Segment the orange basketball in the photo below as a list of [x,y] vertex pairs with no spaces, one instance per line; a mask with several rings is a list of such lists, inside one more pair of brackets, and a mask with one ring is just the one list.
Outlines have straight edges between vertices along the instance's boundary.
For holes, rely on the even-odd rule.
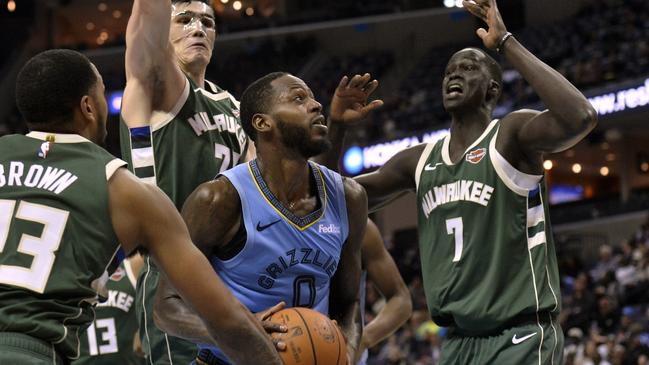
[[287,344],[286,350],[279,353],[285,365],[347,365],[346,343],[342,334],[336,325],[326,316],[314,310],[296,307],[282,310],[274,314],[269,320],[286,325],[288,329],[287,333],[274,333],[272,338],[278,338]]

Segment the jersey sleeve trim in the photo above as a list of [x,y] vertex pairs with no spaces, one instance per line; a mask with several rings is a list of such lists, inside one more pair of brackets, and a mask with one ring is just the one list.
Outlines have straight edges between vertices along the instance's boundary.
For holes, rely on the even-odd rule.
[[415,175],[416,190],[418,190],[418,187],[420,179],[421,174],[424,168],[425,164],[429,157],[436,143],[428,143],[421,154],[416,168]]
[[113,175],[117,170],[119,168],[124,167],[128,164],[127,163],[120,159],[115,158],[107,164],[106,165],[105,169],[106,173],[106,179],[108,182]]
[[152,115],[152,119],[150,122],[152,132],[161,129],[175,119],[178,114],[187,100],[189,95],[190,89],[190,84],[189,80],[185,77],[185,85],[182,93],[178,100],[172,109],[168,112],[156,112]]
[[507,187],[517,194],[523,196],[528,196],[529,191],[536,189],[543,176],[544,175],[533,175],[522,172],[513,167],[496,149],[496,142],[498,134],[498,129],[490,141],[489,148],[489,155],[493,166],[497,174]]
[[125,270],[129,281],[132,285],[135,290],[136,288],[137,279],[133,271],[132,267],[128,258],[127,258],[123,260]]

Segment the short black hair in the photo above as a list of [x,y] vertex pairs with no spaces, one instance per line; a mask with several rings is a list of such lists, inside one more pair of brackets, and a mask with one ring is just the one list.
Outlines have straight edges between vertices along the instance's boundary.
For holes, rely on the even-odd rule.
[[241,98],[240,108],[241,120],[242,126],[244,130],[253,141],[256,141],[256,131],[252,125],[252,120],[254,115],[260,113],[267,113],[271,105],[271,96],[273,96],[271,82],[279,78],[290,74],[286,72],[272,72],[258,79],[248,86],[244,91]]
[[17,106],[27,124],[46,125],[71,122],[75,109],[84,95],[89,95],[90,91],[96,84],[98,80],[91,63],[87,57],[76,51],[61,49],[55,49],[42,52],[33,57],[26,63],[17,76],[15,93]]
[[503,83],[502,79],[503,75],[503,71],[500,63],[495,60],[489,53],[479,48],[475,48],[485,55],[485,62],[490,73],[493,79],[502,87]]

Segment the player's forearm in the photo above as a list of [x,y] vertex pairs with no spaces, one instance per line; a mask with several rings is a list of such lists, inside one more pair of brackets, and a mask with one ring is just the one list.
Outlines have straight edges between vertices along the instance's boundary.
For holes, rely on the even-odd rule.
[[241,305],[243,310],[237,311],[234,315],[223,321],[224,331],[214,332],[213,336],[217,339],[219,346],[235,364],[259,364],[282,365],[282,362],[277,352],[271,342],[270,337],[266,335],[259,321],[245,308]]
[[167,298],[160,302],[160,304],[156,303],[153,316],[156,326],[165,332],[173,336],[185,339],[194,343],[198,343],[216,345],[216,343],[209,333],[202,320],[184,304],[180,298]]
[[362,334],[363,328],[358,325],[357,319],[359,302],[356,300],[344,306],[344,309],[339,313],[332,312],[331,318],[336,320],[340,327],[347,341],[348,352],[352,358],[356,351],[358,350]]
[[558,72],[540,60],[530,52],[513,37],[505,41],[502,47],[506,58],[533,88],[550,112],[554,115],[557,120],[567,122],[567,126],[578,131],[591,128],[596,121],[596,113],[589,101],[580,91]]
[[125,61],[127,79],[133,77],[151,77],[151,68],[159,62],[168,59],[169,35],[169,31],[171,19],[171,0],[135,0],[126,30],[126,50]]
[[382,309],[378,314],[375,319],[368,323],[363,330],[362,342],[369,348],[376,345],[391,335],[403,325],[408,319],[412,312],[412,303],[409,292],[407,291],[394,296],[388,300]]

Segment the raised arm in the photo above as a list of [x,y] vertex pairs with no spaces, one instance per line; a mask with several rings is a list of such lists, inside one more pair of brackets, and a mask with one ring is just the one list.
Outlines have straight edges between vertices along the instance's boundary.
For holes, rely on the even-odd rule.
[[[270,364],[281,365],[281,361],[261,326],[245,307],[238,302],[214,272],[206,258],[192,243],[185,225],[171,201],[157,187],[142,183],[133,175],[124,169],[118,169],[109,182],[109,206],[115,232],[127,253],[133,252],[140,244],[149,251],[179,293],[203,319],[210,334],[229,357],[238,364]],[[253,347],[256,351],[245,351]]]
[[415,174],[416,166],[425,146],[426,145],[422,144],[401,151],[388,160],[382,167],[373,172],[355,177],[354,180],[362,185],[365,189],[367,194],[369,211],[372,212],[378,210],[406,192],[415,190]]
[[[477,0],[473,1],[463,1],[464,7],[487,24],[488,29],[481,28],[476,31],[487,48],[498,49],[532,87],[548,109],[542,112],[528,110],[511,113],[509,120],[503,120],[503,136],[499,135],[499,140],[515,141],[517,146],[503,146],[499,141],[500,150],[511,156],[515,156],[517,151],[507,152],[511,149],[519,149],[522,154],[531,157],[537,162],[542,154],[562,151],[573,146],[586,136],[597,125],[597,113],[585,96],[573,85],[558,72],[537,58],[508,33],[497,6],[496,0]],[[537,166],[537,172],[543,172]]]
[[126,33],[126,45],[125,66],[127,83],[122,101],[122,117],[130,128],[147,125],[151,122],[155,111],[167,112],[171,110],[182,94],[185,84],[185,77],[176,62],[174,53],[169,40],[169,32],[171,20],[171,0],[134,0],[133,6]]
[[383,105],[383,100],[374,100],[368,103],[368,99],[378,86],[379,82],[371,79],[371,74],[367,73],[363,75],[356,75],[349,79],[346,75],[342,78],[334,93],[331,103],[329,116],[327,121],[328,127],[328,136],[332,144],[332,148],[325,153],[315,157],[313,160],[335,171],[339,170],[338,164],[340,159],[340,155],[343,148],[347,128],[367,118],[370,113]]
[[[196,246],[208,257],[225,242],[230,242],[239,226],[241,209],[238,196],[236,191],[226,178],[221,177],[217,180],[200,185],[187,199],[182,210],[182,215],[186,223],[192,239]],[[163,275],[160,279],[156,293],[154,305],[154,319],[158,327],[171,335],[198,343],[217,345],[210,335],[208,329],[194,310],[185,303],[167,277]]]
[[385,298],[386,303],[375,318],[365,326],[357,357],[356,364],[363,351],[376,345],[391,335],[410,318],[412,311],[412,302],[410,293],[394,261],[385,247],[378,228],[369,218],[366,231],[362,243],[361,253],[363,269],[367,270],[369,279]]
[[352,361],[355,357],[359,345],[362,329],[357,323],[361,269],[361,242],[363,238],[367,219],[367,200],[365,192],[361,186],[352,180],[345,178],[344,182],[349,228],[348,237],[343,247],[336,273],[332,279],[329,304],[330,304],[329,313],[330,317],[338,322],[347,340],[348,360]]

